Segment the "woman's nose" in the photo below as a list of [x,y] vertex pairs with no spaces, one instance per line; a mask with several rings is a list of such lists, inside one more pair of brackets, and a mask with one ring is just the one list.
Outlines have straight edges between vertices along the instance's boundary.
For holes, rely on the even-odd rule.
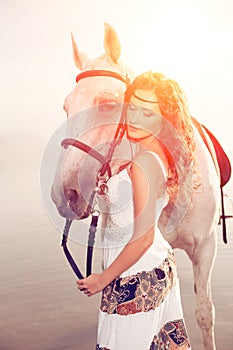
[[138,124],[140,120],[140,113],[139,109],[136,110],[132,112],[134,113],[130,113],[129,122],[132,124]]

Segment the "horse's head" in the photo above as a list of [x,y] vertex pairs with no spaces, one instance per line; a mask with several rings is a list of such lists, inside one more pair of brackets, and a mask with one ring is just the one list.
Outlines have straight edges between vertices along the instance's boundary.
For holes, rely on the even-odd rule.
[[[104,42],[105,54],[93,59],[89,59],[80,52],[72,35],[73,52],[75,64],[82,72],[77,76],[76,80],[77,84],[71,93],[65,98],[64,108],[67,114],[67,137],[71,137],[77,139],[102,153],[106,154],[108,148],[114,136],[116,130],[116,126],[120,119],[121,113],[121,109],[124,93],[126,87],[127,73],[125,66],[119,62],[121,51],[121,46],[117,35],[114,29],[109,25],[105,23],[105,31]],[[62,151],[62,156],[58,164],[54,182],[51,194],[53,200],[56,205],[59,212],[62,216],[73,219],[83,218],[89,215],[91,209],[88,202],[92,192],[96,185],[96,176],[101,166],[100,162],[79,149],[71,146]]]

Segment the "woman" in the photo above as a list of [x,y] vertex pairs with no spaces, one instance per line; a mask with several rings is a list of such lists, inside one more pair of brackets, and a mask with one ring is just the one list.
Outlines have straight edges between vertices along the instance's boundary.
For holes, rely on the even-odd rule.
[[[104,240],[104,271],[100,274],[94,274],[77,282],[79,289],[89,296],[102,291],[102,300],[99,314],[98,337],[98,344],[96,349],[115,350],[132,349],[136,350],[169,349],[190,349],[190,344],[184,322],[180,297],[179,284],[176,274],[176,262],[171,247],[161,234],[158,227],[158,220],[163,209],[169,202],[179,209],[180,192],[184,201],[186,193],[182,185],[189,168],[193,167],[194,161],[193,157],[194,145],[191,125],[185,98],[177,83],[159,74],[148,72],[136,78],[128,88],[125,95],[126,109],[126,133],[129,140],[137,144],[137,151],[130,166],[120,171],[109,180],[108,185],[109,189],[105,199],[109,209]],[[168,130],[171,125],[173,133]],[[183,149],[180,145],[186,145]]]

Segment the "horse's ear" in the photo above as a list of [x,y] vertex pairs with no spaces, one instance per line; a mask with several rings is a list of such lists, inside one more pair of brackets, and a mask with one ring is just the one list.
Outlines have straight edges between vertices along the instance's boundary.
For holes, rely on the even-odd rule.
[[79,51],[78,47],[74,38],[73,33],[71,33],[71,37],[73,50],[73,56],[74,62],[77,68],[81,70],[83,69],[85,64],[87,60],[87,57],[84,53]]
[[105,29],[104,41],[104,45],[105,51],[110,58],[111,58],[114,63],[118,63],[121,53],[121,45],[117,34],[115,30],[112,26],[107,23],[104,23]]

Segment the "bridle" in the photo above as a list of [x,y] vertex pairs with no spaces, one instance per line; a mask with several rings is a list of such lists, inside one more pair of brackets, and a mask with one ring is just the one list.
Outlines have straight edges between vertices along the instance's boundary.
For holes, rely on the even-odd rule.
[[81,79],[85,78],[94,77],[108,77],[117,79],[123,82],[127,85],[130,81],[129,77],[127,75],[127,71],[126,73],[126,77],[125,77],[119,73],[113,71],[105,70],[87,70],[89,71],[84,71],[77,75],[76,79],[76,83],[78,83]]
[[[102,195],[106,194],[107,190],[107,181],[112,175],[110,164],[116,147],[121,141],[125,131],[123,120],[124,118],[124,105],[123,108],[120,119],[113,140],[110,144],[107,154],[104,156],[99,152],[88,145],[78,140],[71,138],[65,138],[61,143],[62,148],[67,148],[70,146],[78,148],[100,162],[101,165],[96,176],[96,186],[93,190],[88,203],[91,208],[91,212],[92,217],[89,229],[86,263],[86,276],[91,275],[93,249],[95,241],[95,235],[97,228],[99,215],[99,211],[94,209],[95,198],[97,194]],[[107,70],[89,70],[80,73],[76,78],[76,84],[82,79],[92,77],[108,77],[118,79],[127,85],[130,81],[128,76],[125,77],[119,73]],[[84,278],[68,249],[67,244],[68,236],[72,221],[71,219],[66,219],[65,226],[63,231],[62,244],[63,250],[71,267],[78,278],[80,279]]]

